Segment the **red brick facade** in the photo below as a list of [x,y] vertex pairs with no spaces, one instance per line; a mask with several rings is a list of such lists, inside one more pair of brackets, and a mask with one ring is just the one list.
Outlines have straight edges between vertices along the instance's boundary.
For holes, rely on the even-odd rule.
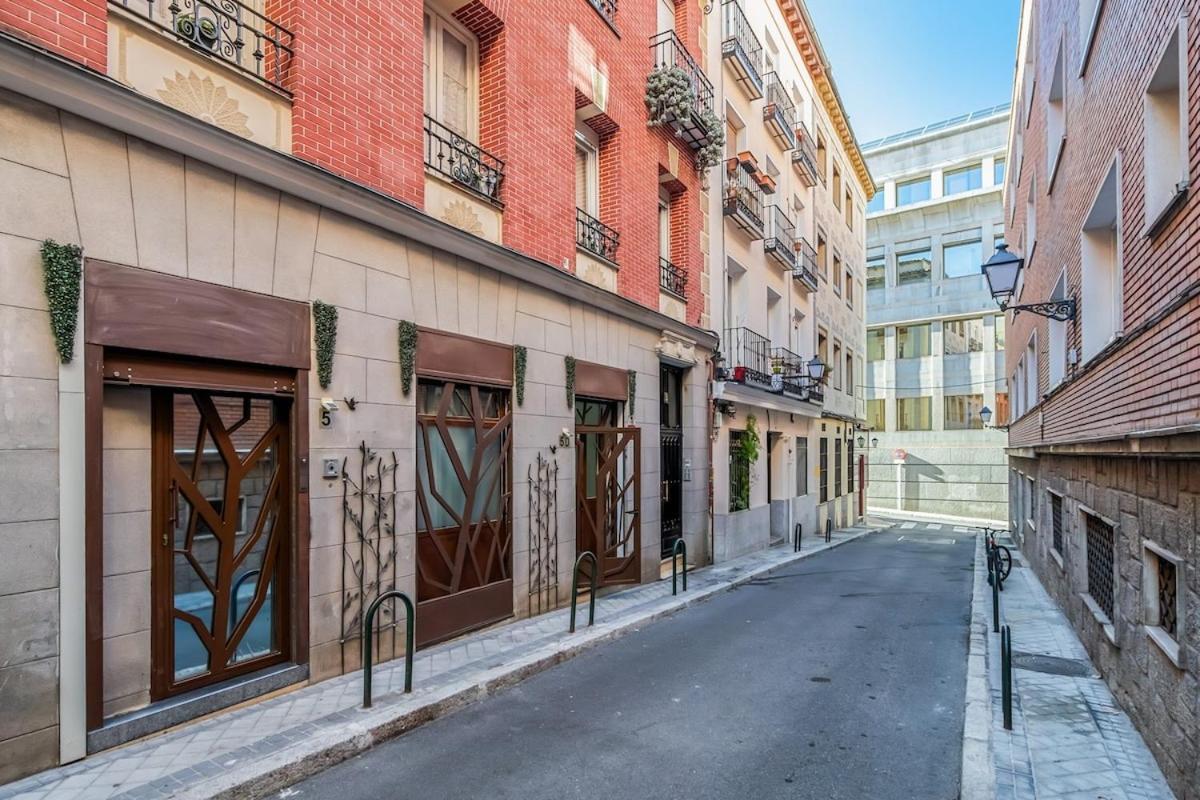
[[[1007,371],[1010,380],[1033,332],[1037,332],[1039,398],[1050,395],[1012,424],[1009,444],[1019,446],[1119,437],[1129,433],[1195,424],[1200,416],[1200,300],[1197,296],[1200,202],[1194,188],[1172,218],[1154,237],[1145,236],[1143,98],[1148,81],[1181,14],[1196,19],[1200,1],[1104,3],[1085,72],[1079,76],[1084,44],[1075,0],[1045,0],[1032,4],[1036,22],[1033,94],[1028,121],[1024,125],[1025,94],[1017,96],[1012,119],[1022,140],[1019,176],[1015,150],[1006,195],[1007,242],[1027,260],[1021,303],[1048,300],[1062,268],[1066,269],[1068,296],[1080,298],[1079,319],[1067,325],[1067,347],[1081,350],[1082,322],[1080,231],[1101,183],[1118,153],[1120,160],[1120,257],[1123,275],[1123,335],[1086,363],[1067,367],[1065,382],[1049,387],[1046,319],[1025,313],[1009,320]],[[1046,96],[1061,39],[1066,60],[1066,139],[1053,183],[1047,193]],[[1200,175],[1200,107],[1189,101],[1188,148],[1192,176]],[[1188,76],[1193,98],[1200,83],[1200,26],[1190,24],[1188,32]],[[1025,203],[1036,175],[1036,246],[1027,253]]]
[[[689,274],[687,323],[697,324],[701,316],[700,189],[690,149],[664,128],[648,128],[644,85],[653,60],[648,42],[658,26],[654,3],[620,4],[613,29],[585,0],[472,0],[435,3],[474,33],[479,43],[479,145],[505,162],[503,244],[559,268],[574,268],[576,247],[573,172],[576,97],[603,107],[605,123],[601,160],[601,220],[620,233],[618,292],[651,308],[659,307],[658,208],[660,176],[670,170],[669,144],[679,151],[678,172],[673,183],[673,261]],[[294,56],[283,86],[292,93],[292,154],[418,208],[424,204],[423,63],[422,4],[405,0],[383,0],[351,6],[331,0],[267,0],[267,14],[294,34]],[[99,71],[106,70],[106,0],[0,0],[0,27]],[[676,31],[695,58],[704,51],[698,40],[701,11],[696,3],[677,0]],[[605,97],[594,97],[592,69],[607,77]]]

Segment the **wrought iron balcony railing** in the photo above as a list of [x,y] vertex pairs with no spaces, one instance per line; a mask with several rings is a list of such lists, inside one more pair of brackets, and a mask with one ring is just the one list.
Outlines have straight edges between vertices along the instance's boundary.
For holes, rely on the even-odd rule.
[[709,145],[716,131],[710,129],[709,119],[713,119],[714,90],[711,83],[673,30],[668,30],[651,37],[650,46],[653,57],[652,75],[656,71],[676,68],[682,70],[687,76],[694,98],[693,106],[684,119],[678,119],[672,110],[664,108],[650,110],[661,122],[671,125],[694,150]]
[[801,356],[783,347],[771,348],[772,390],[796,399],[818,402],[823,401],[823,395],[818,384],[809,377],[807,361]]
[[752,100],[763,97],[763,82],[761,69],[762,57],[762,49],[761,44],[737,0],[723,0],[723,11],[725,38],[722,42],[722,57],[729,65],[737,79],[738,83]]
[[796,142],[794,105],[777,73],[771,72],[765,76],[766,90],[766,100],[763,107],[763,122],[784,151],[795,147]]
[[796,145],[792,153],[792,162],[797,171],[802,182],[808,187],[815,186],[818,180],[815,143],[804,122],[799,120],[796,124],[795,132],[796,136]]
[[726,329],[723,342],[725,365],[730,380],[769,389],[771,385],[770,339],[744,327]]
[[681,299],[686,299],[687,273],[672,263],[667,258],[660,257],[659,261],[660,271],[660,288],[665,291]]
[[723,213],[752,239],[762,239],[764,235],[763,204],[763,193],[759,184],[749,172],[732,158],[727,164],[724,192]]
[[125,10],[200,52],[223,61],[236,70],[290,96],[285,84],[289,75],[293,52],[293,34],[269,17],[236,0],[109,0],[109,4]]
[[816,251],[809,242],[802,238],[796,239],[797,261],[792,273],[793,279],[798,281],[811,292],[818,291],[817,264]]
[[588,0],[590,4],[601,16],[609,25],[615,28],[615,17],[618,3],[617,0]]
[[765,234],[763,245],[764,253],[775,259],[783,267],[790,270],[795,269],[797,261],[796,242],[794,225],[777,203],[767,207]]
[[619,242],[619,233],[577,207],[576,241],[578,245],[584,249],[611,262],[616,263],[616,255]]
[[425,119],[425,163],[427,167],[491,203],[503,207],[499,197],[504,175],[504,162],[426,114]]

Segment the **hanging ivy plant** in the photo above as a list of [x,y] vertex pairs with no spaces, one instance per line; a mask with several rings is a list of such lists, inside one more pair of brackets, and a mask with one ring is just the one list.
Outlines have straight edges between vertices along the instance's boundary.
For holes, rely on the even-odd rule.
[[44,290],[48,301],[51,327],[60,360],[65,364],[72,360],[80,297],[82,249],[73,244],[59,244],[52,240],[45,240],[40,248],[44,275]]
[[314,340],[317,352],[318,377],[321,388],[327,388],[331,384],[334,352],[336,340],[338,311],[335,306],[316,299],[312,305],[314,321]]
[[[401,375],[402,392],[406,397],[410,394],[415,365],[415,355],[418,333],[416,324],[409,321],[400,321],[398,325],[398,342],[399,360]],[[523,384],[518,390],[519,401],[523,394]]]
[[697,150],[695,157],[696,168],[707,185],[707,171],[721,163],[724,157],[725,137],[725,132],[721,123],[712,111],[706,109],[700,113],[700,123],[709,131],[709,143]]
[[629,419],[632,421],[634,417],[636,397],[636,390],[637,374],[635,370],[627,370],[628,382],[628,398],[627,403],[629,411]]
[[755,415],[749,414],[746,419],[745,435],[739,439],[740,455],[748,464],[753,464],[758,460],[761,442]]
[[516,394],[516,398],[518,406],[523,406],[525,394],[525,381],[527,358],[527,348],[517,344],[514,348],[514,375]]
[[575,387],[576,365],[576,359],[571,356],[564,356],[565,374],[565,381],[566,397],[568,408],[573,408],[575,403]]
[[678,66],[656,68],[648,75],[645,101],[649,109],[649,126],[653,127],[669,123],[679,124],[689,119],[695,104],[696,96],[687,72]]

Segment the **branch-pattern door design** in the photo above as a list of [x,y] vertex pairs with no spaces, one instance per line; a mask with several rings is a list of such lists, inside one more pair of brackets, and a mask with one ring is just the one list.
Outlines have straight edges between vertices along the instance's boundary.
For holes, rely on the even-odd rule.
[[[600,563],[599,585],[640,582],[640,429],[635,427],[615,427],[603,423],[616,420],[607,403],[596,409],[592,401],[577,402],[576,427],[576,531],[578,552],[589,550],[595,553]],[[591,421],[598,410],[600,425],[580,424]],[[590,567],[584,566],[585,575]]]
[[511,616],[513,608],[511,533],[511,414],[507,390],[447,381],[423,381],[418,385],[416,461],[417,565],[417,645],[431,644]]
[[157,389],[154,396],[156,449],[154,458],[155,518],[160,537],[154,544],[155,636],[152,688],[155,697],[163,697],[277,663],[287,657],[288,576],[291,487],[289,464],[289,401],[270,397],[221,395],[210,392]]

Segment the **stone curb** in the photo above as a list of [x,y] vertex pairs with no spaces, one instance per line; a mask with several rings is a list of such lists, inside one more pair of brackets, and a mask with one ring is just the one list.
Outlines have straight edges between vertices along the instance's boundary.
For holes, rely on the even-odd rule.
[[213,798],[239,800],[263,798],[378,745],[465,706],[503,690],[597,646],[663,618],[745,584],[761,574],[801,561],[882,530],[877,526],[774,563],[749,568],[716,585],[693,590],[662,607],[637,613],[626,619],[607,623],[599,620],[591,629],[585,628],[570,639],[547,643],[534,651],[450,685],[429,691],[423,698],[419,689],[406,698],[420,698],[420,704],[413,708],[402,694],[379,698],[372,709],[358,711],[358,719],[241,766],[232,766],[226,773],[194,784],[173,796],[190,800]]
[[965,700],[960,788],[959,800],[992,800],[995,796],[995,774],[991,751],[992,707],[988,676],[987,653],[989,629],[986,570],[980,571],[983,563],[984,539],[978,535],[975,549]]

